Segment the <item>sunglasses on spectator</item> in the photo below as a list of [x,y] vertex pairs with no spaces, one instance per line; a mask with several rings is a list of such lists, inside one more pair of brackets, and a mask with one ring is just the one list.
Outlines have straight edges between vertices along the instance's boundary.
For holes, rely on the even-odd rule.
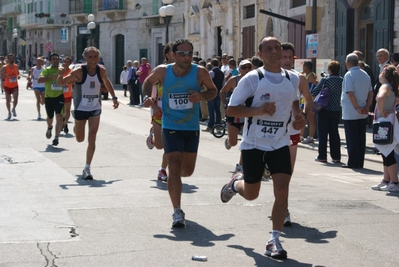
[[252,66],[247,65],[246,67],[245,65],[240,67],[240,68],[244,70],[247,69],[252,69]]
[[193,57],[193,51],[175,51],[175,54],[177,54],[182,57],[187,56],[191,57],[192,55]]

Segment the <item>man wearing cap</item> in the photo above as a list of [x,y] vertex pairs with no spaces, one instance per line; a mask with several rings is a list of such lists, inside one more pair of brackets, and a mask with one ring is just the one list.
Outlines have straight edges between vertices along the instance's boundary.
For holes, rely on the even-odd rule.
[[[240,62],[239,67],[239,74],[231,77],[226,83],[223,87],[220,92],[220,97],[224,108],[227,108],[230,97],[237,85],[240,79],[245,76],[248,72],[252,70],[252,65],[250,61],[245,59]],[[245,118],[235,117],[231,117],[226,114],[226,120],[228,124],[228,137],[225,141],[225,146],[228,151],[231,147],[236,145],[238,140],[238,133],[242,128],[244,124]],[[242,163],[241,152],[239,162],[236,166],[235,172],[242,171]]]

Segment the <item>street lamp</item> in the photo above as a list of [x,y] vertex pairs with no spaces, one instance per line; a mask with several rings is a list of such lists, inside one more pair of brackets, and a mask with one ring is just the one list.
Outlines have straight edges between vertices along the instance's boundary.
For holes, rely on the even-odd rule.
[[169,41],[169,26],[171,19],[175,12],[175,7],[172,5],[170,4],[174,1],[172,0],[162,0],[164,6],[162,6],[159,10],[159,15],[163,18],[166,25],[166,43],[170,42]]
[[90,42],[91,44],[89,45],[94,46],[94,30],[96,27],[96,23],[94,22],[95,18],[96,17],[92,14],[90,14],[89,16],[88,14],[88,19],[89,23],[87,25],[88,30],[90,30],[90,36],[91,42]]
[[15,57],[17,57],[17,45],[18,33],[18,29],[14,28],[13,31],[13,35],[12,35],[14,42],[14,47],[13,51],[14,50],[13,52]]

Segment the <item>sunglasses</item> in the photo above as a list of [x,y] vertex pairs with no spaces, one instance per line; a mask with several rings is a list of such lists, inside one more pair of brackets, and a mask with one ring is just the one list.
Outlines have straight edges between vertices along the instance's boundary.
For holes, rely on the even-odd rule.
[[239,68],[244,70],[247,69],[252,69],[252,66],[242,66]]
[[173,53],[177,54],[182,57],[187,56],[191,57],[192,55],[193,57],[193,51],[176,51]]

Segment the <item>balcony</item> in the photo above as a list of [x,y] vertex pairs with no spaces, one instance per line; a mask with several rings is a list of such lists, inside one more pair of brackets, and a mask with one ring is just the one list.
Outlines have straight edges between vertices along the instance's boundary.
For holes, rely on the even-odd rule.
[[56,14],[52,14],[52,15],[48,17],[44,17],[39,19],[38,27],[41,28],[59,28],[66,27],[70,25],[71,25],[71,20],[69,16],[62,16],[65,14],[61,14],[57,13]]
[[87,20],[87,15],[93,13],[92,2],[92,0],[69,0],[69,16],[70,18],[74,18],[82,21]]
[[5,16],[5,17],[18,15],[22,13],[21,8],[21,4],[16,2],[15,0],[13,1],[3,1],[2,10],[2,15]]
[[127,7],[126,0],[102,0],[104,1],[99,1],[97,12],[100,13],[106,14],[107,17],[114,18],[120,15],[124,15],[127,11]]
[[19,24],[21,28],[33,28],[37,27],[39,18],[38,19],[35,15],[35,13],[30,13],[28,14],[22,14],[18,16]]

